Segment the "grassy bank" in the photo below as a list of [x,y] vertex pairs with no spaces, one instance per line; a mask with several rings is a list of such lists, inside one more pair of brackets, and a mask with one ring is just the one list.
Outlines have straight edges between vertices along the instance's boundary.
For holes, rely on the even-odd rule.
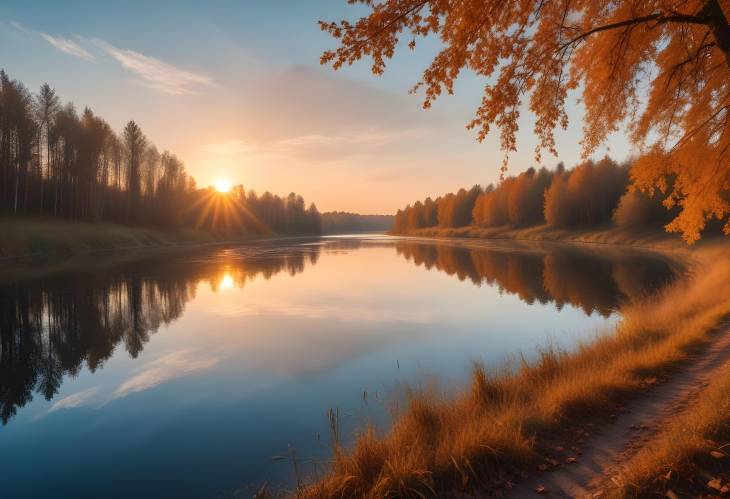
[[190,251],[212,245],[240,243],[274,239],[287,240],[303,236],[269,234],[265,236],[238,236],[234,238],[216,235],[205,231],[186,229],[174,232],[165,232],[151,229],[111,224],[81,223],[43,219],[25,218],[21,220],[0,218],[0,282],[39,277],[69,271],[91,271],[160,256],[171,252]]
[[177,232],[164,232],[151,229],[133,227],[104,223],[80,223],[43,219],[8,219],[0,219],[0,259],[39,258],[44,257],[80,255],[102,251],[136,249],[207,242],[216,240],[211,234],[201,231],[188,230]]
[[[719,324],[730,312],[730,258],[725,243],[694,251],[695,264],[691,275],[667,288],[658,295],[623,308],[621,320],[612,334],[605,334],[569,353],[546,347],[534,363],[518,362],[504,366],[475,366],[471,384],[460,393],[448,394],[415,392],[405,410],[396,416],[390,429],[381,435],[371,428],[363,429],[352,449],[336,446],[328,473],[298,491],[304,497],[424,497],[457,495],[462,492],[507,488],[512,481],[519,481],[524,473],[536,471],[545,449],[575,442],[575,432],[584,421],[607,422],[606,415],[614,411],[617,404],[624,403],[653,385],[664,376],[688,362],[691,354],[711,342]],[[726,422],[730,419],[726,411],[720,416],[707,409],[698,409],[692,418],[697,427],[717,427],[719,418]],[[650,447],[656,455],[673,453],[676,449],[662,446],[674,439],[674,434],[658,435]],[[719,389],[701,396],[697,408],[713,405],[728,392]],[[681,454],[687,456],[704,444],[701,438],[686,441]],[[618,243],[617,237],[609,233],[587,235],[601,239],[587,242]],[[649,469],[634,477],[634,483],[657,474]],[[440,231],[439,236],[462,237],[466,234]],[[633,495],[639,488],[621,490],[620,494]],[[539,231],[509,232],[537,236]],[[652,244],[669,244],[660,236]]]
[[[410,230],[396,235],[416,237],[466,238],[477,239],[497,239],[564,242],[576,243],[620,245],[656,249],[686,251],[688,247],[678,234],[669,234],[661,230],[644,228],[638,229],[628,229],[609,226],[587,229],[554,229],[543,225],[526,228],[515,228],[507,226],[496,228],[484,228],[471,226],[454,228],[433,227]],[[697,244],[704,246],[710,241],[716,238],[706,237]]]

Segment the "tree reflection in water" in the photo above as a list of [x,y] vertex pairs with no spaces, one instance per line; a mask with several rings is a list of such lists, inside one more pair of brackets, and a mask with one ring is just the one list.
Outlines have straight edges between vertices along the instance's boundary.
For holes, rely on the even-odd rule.
[[580,308],[587,314],[597,312],[607,318],[622,302],[630,301],[654,292],[672,279],[677,270],[668,261],[649,254],[624,250],[594,252],[575,247],[553,245],[525,248],[512,245],[478,248],[447,244],[427,244],[401,240],[396,245],[397,252],[408,260],[428,269],[434,268],[463,280],[469,279],[476,285],[486,284],[498,287],[505,292],[515,295],[528,304],[553,302],[559,310],[567,303]]
[[559,308],[568,302],[589,314],[595,311],[607,317],[623,300],[633,300],[667,282],[674,273],[668,262],[643,254],[617,252],[613,255],[559,247],[525,248],[513,245],[473,248],[461,245],[424,243],[401,240],[381,241],[356,238],[319,240],[295,245],[264,244],[122,265],[99,272],[81,272],[54,277],[0,285],[0,417],[4,425],[39,392],[49,401],[58,393],[64,377],[77,375],[85,365],[92,373],[102,367],[120,343],[132,359],[138,356],[154,332],[182,315],[187,302],[194,298],[198,285],[207,284],[215,291],[232,287],[241,287],[259,275],[267,280],[282,271],[294,276],[317,263],[321,251],[346,252],[365,246],[395,247],[397,253],[419,266],[440,271],[480,285],[496,286],[530,304],[552,302]]
[[232,250],[223,250],[204,256],[155,260],[125,265],[95,273],[79,273],[31,281],[0,284],[0,418],[4,425],[39,392],[49,401],[58,393],[64,376],[77,375],[84,365],[93,373],[102,367],[121,342],[130,357],[137,358],[154,332],[182,315],[187,302],[193,298],[198,285],[207,282],[215,292],[222,284],[241,287],[259,275],[267,280],[283,271],[293,276],[304,271],[306,264],[316,264],[319,254],[319,245],[289,247],[248,256]]

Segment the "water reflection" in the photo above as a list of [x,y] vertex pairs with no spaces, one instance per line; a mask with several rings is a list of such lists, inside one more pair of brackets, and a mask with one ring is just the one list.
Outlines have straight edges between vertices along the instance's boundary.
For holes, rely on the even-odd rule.
[[[634,299],[666,282],[672,276],[672,267],[666,262],[647,255],[622,252],[613,255],[560,247],[521,247],[513,245],[475,248],[462,245],[424,243],[405,240],[327,239],[292,245],[261,244],[123,265],[100,272],[75,274],[0,285],[0,417],[4,425],[38,393],[50,401],[57,395],[64,377],[77,375],[85,365],[92,374],[102,367],[121,345],[129,357],[136,359],[156,330],[181,316],[201,283],[218,292],[244,287],[257,276],[267,280],[282,272],[295,276],[319,261],[320,253],[339,254],[354,251],[363,246],[395,248],[396,252],[415,264],[482,285],[496,286],[528,303],[553,303],[559,308],[566,304],[578,306],[588,314],[595,311],[607,317],[623,300]],[[118,398],[152,387],[186,373],[209,368],[218,362],[218,358],[187,349],[173,351],[136,368],[133,375],[110,396]],[[83,406],[96,395],[94,388],[80,391],[54,402],[48,411]],[[309,307],[306,303],[291,303],[290,308],[293,316],[323,318],[322,305]],[[351,321],[367,322],[349,309],[341,308]],[[306,358],[311,361],[326,352],[324,348]],[[343,334],[340,338],[344,343],[354,341]],[[403,317],[414,311],[403,310],[398,313]],[[331,304],[333,310],[343,304]],[[234,312],[239,317],[243,308]]]
[[437,244],[408,241],[401,241],[396,244],[396,252],[417,265],[429,269],[433,268],[454,276],[463,281],[467,279],[478,285],[485,283],[517,296],[527,304],[553,302],[559,310],[567,303],[581,308],[587,314],[597,312],[607,318],[622,302],[633,300],[653,292],[668,282],[675,273],[669,262],[654,255],[623,250],[595,252],[577,247],[536,245],[527,248],[513,245],[479,248],[449,244]]
[[[246,282],[260,276],[267,280],[279,272],[286,272],[293,276],[304,271],[306,262],[316,264],[320,246],[303,246],[283,249],[266,249],[253,254],[228,250],[173,260],[155,260],[122,266],[99,273],[79,273],[41,280],[0,285],[0,418],[5,425],[37,392],[50,401],[57,394],[65,376],[76,376],[84,364],[92,374],[102,367],[121,343],[130,358],[137,358],[152,334],[183,314],[186,302],[194,298],[198,283],[207,281],[213,291],[245,286]],[[169,376],[170,366],[198,365],[199,360],[182,359],[178,357],[167,358],[168,366],[153,367],[152,378]],[[76,394],[77,398],[57,402],[52,408],[74,407],[91,394]],[[138,390],[140,385],[155,382],[143,377],[132,379],[122,395]]]

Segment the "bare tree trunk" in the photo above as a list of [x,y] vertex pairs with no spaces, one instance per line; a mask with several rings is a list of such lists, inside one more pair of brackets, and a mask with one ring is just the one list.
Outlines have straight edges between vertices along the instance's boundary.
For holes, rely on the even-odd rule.
[[14,215],[17,215],[18,202],[19,180],[19,168],[16,168],[15,182],[14,191],[14,204],[13,211]]

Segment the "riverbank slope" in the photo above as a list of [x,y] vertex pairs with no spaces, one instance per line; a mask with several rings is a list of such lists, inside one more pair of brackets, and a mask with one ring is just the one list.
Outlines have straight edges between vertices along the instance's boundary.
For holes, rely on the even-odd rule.
[[[364,427],[353,449],[336,447],[329,472],[297,492],[303,497],[439,497],[488,492],[522,497],[535,493],[551,493],[561,497],[613,495],[623,497],[688,490],[708,494],[728,483],[730,468],[724,457],[730,447],[728,440],[730,391],[721,374],[730,368],[727,356],[718,355],[718,362],[699,362],[725,350],[714,346],[730,341],[730,328],[725,322],[730,313],[730,246],[727,240],[708,240],[690,249],[680,239],[670,235],[592,231],[580,235],[532,229],[524,231],[501,231],[503,238],[639,246],[680,253],[692,261],[691,272],[655,296],[621,307],[622,318],[614,331],[601,336],[569,353],[546,347],[537,362],[500,366],[475,366],[471,384],[457,393],[434,393],[415,390],[409,402],[383,434]],[[714,462],[713,475],[702,483],[689,484],[694,466],[709,459]],[[616,472],[613,462],[598,460],[598,456],[619,456],[628,466]],[[437,237],[476,237],[474,230],[461,232],[438,231]],[[563,484],[547,478],[562,469],[571,470]],[[703,380],[718,378],[712,385],[687,380]],[[408,235],[427,238],[426,230]],[[641,404],[650,396],[657,404]],[[630,447],[637,439],[642,443],[639,449]],[[676,409],[689,396],[692,401]],[[514,488],[522,481],[527,487]]]
[[[660,229],[652,228],[639,228],[633,229],[621,228],[611,225],[587,229],[560,229],[550,228],[546,225],[525,228],[516,228],[508,226],[493,228],[484,228],[473,226],[469,226],[453,228],[435,227],[408,230],[400,233],[391,233],[392,235],[408,237],[443,238],[484,239],[496,239],[562,242],[627,246],[643,248],[685,251],[690,248],[678,234],[670,234]],[[718,237],[707,236],[699,241],[698,245],[703,246],[709,241],[718,241]]]
[[216,237],[204,231],[194,230],[185,230],[173,232],[165,232],[152,229],[105,223],[82,223],[48,219],[26,219],[0,218],[0,260],[16,259],[66,257],[104,251],[124,250],[214,242]]
[[283,235],[279,234],[227,236],[213,234],[204,230],[187,229],[171,232],[167,232],[146,228],[104,223],[83,223],[55,220],[26,218],[20,219],[0,218],[0,281],[9,281],[42,276],[72,270],[89,270],[154,257],[172,252],[189,251],[216,245],[250,243],[273,240],[288,240],[313,237],[313,235]]

